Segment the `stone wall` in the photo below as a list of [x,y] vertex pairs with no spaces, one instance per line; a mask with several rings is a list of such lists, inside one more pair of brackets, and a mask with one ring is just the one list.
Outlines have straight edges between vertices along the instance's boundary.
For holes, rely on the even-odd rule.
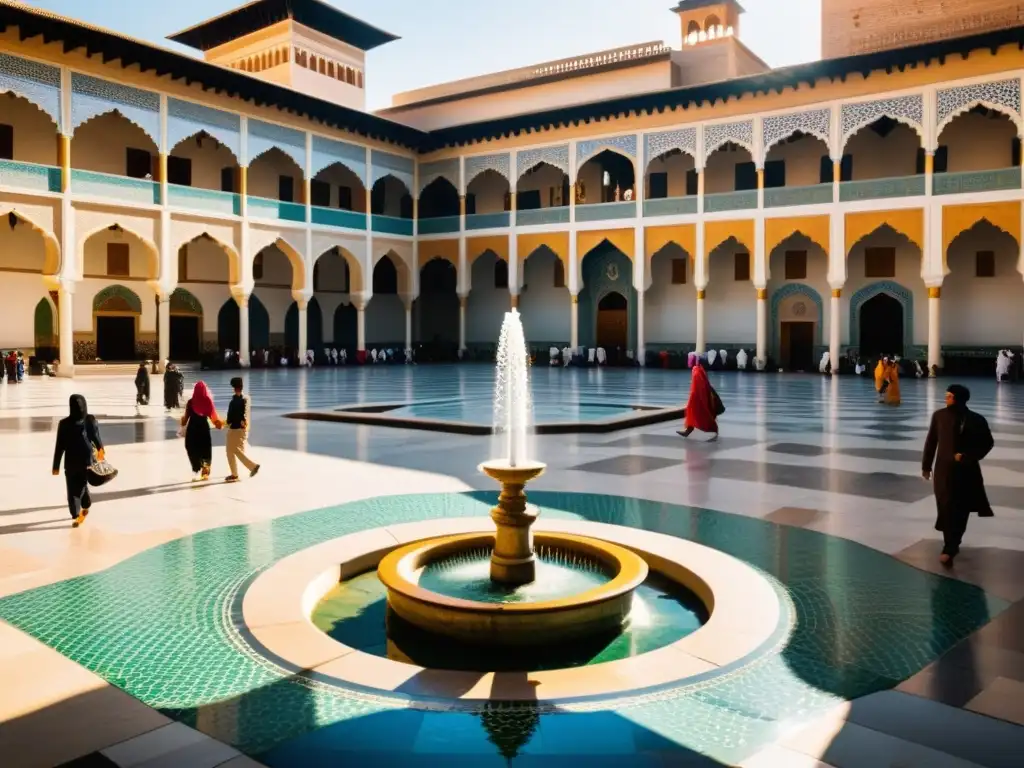
[[896,4],[890,0],[822,0],[822,54],[825,59],[905,46],[1024,24],[1024,2],[1013,0],[905,0]]

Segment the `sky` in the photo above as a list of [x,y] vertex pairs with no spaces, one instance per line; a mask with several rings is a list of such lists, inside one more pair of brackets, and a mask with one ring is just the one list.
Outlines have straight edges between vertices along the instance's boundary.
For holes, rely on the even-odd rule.
[[[341,10],[403,38],[369,52],[367,63],[367,108],[373,110],[389,106],[394,93],[449,81],[632,44],[662,41],[678,49],[681,35],[678,18],[668,10],[672,0],[417,0],[327,0]],[[28,0],[28,4],[188,53],[202,55],[163,39],[168,35],[242,4],[245,0],[174,0],[168,3],[151,0]],[[742,0],[741,40],[773,68],[817,59],[820,55],[820,0]]]

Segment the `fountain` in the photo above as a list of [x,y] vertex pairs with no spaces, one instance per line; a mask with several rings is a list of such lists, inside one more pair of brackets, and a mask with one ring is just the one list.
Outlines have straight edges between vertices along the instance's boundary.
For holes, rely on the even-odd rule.
[[[520,314],[514,308],[505,315],[499,340],[494,405],[494,434],[506,457],[481,463],[479,470],[502,485],[498,503],[490,512],[497,531],[438,537],[406,545],[385,556],[378,566],[378,577],[387,589],[388,612],[416,629],[479,646],[535,646],[618,633],[629,618],[634,592],[647,578],[649,568],[643,558],[626,548],[592,538],[551,532],[533,535],[531,528],[540,513],[528,506],[524,486],[544,472],[546,465],[529,457],[530,398],[528,356]],[[541,548],[540,559],[534,545]]]

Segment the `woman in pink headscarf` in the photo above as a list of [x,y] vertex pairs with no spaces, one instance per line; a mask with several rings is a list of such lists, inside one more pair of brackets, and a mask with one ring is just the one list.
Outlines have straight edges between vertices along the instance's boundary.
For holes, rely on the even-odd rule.
[[192,396],[186,404],[185,413],[181,420],[181,424],[184,429],[186,451],[193,471],[193,481],[209,480],[212,458],[212,442],[210,429],[211,423],[219,430],[223,425],[217,414],[212,397],[205,382],[199,381],[195,386]]

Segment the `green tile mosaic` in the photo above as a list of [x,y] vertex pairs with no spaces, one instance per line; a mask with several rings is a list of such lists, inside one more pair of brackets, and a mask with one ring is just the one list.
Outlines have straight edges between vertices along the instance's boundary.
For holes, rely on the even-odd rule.
[[466,707],[454,703],[330,686],[290,675],[250,647],[239,625],[241,598],[253,578],[280,559],[328,539],[387,524],[486,514],[494,493],[415,495],[379,498],[248,525],[206,531],[144,552],[105,571],[0,599],[0,616],[146,703],[274,766],[322,763],[399,765],[442,764],[505,764],[502,755],[552,759],[595,754],[618,765],[679,764],[682,755],[703,755],[729,764],[743,760],[792,725],[811,718],[833,704],[886,688],[913,674],[1007,607],[976,587],[920,571],[861,545],[814,532],[711,511],[629,498],[535,491],[531,497],[547,517],[584,519],[646,529],[690,539],[732,554],[766,573],[783,599],[784,614],[773,640],[746,660],[678,685],[605,699],[541,707],[534,703]]

